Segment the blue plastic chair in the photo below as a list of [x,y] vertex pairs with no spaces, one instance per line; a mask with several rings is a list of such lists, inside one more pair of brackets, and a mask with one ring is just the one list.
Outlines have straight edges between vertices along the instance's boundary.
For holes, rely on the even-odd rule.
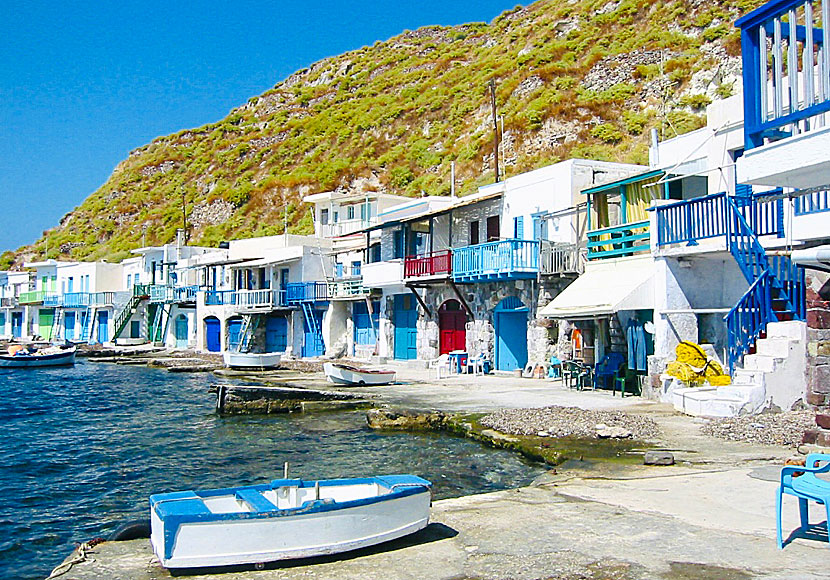
[[560,378],[562,375],[562,361],[558,357],[552,356],[550,359],[550,365],[548,369],[548,378]]
[[[817,478],[816,474],[830,472],[830,455],[818,453],[808,454],[804,466],[786,466],[782,468],[777,498],[777,544],[779,549],[783,549],[782,528],[782,501],[784,493],[797,497],[799,501],[800,525],[799,532],[809,527],[808,514],[808,501],[814,501],[825,506],[827,517],[825,524],[828,528],[828,538],[830,538],[830,482]],[[803,474],[797,477],[792,475],[799,472]]]

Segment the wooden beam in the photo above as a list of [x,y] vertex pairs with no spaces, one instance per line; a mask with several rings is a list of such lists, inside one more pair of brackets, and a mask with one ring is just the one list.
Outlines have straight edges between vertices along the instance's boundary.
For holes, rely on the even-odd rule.
[[414,295],[417,301],[426,313],[429,318],[432,318],[432,314],[430,310],[422,298],[418,293],[415,286],[410,285],[406,285]]
[[471,320],[475,318],[471,309],[462,295],[454,282],[449,278],[448,283],[453,290]]

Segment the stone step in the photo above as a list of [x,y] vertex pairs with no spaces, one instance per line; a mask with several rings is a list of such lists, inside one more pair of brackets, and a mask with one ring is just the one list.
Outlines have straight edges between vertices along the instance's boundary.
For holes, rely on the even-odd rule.
[[747,369],[739,369],[734,370],[732,377],[732,385],[755,386],[764,386],[764,374],[762,371]]
[[763,339],[759,339],[756,344],[756,353],[760,355],[766,355],[778,359],[785,359],[789,357],[792,346],[795,341],[788,337],[768,337]]
[[783,321],[781,322],[772,322],[767,324],[767,338],[788,338],[802,342],[806,341],[806,323],[799,321]]
[[775,358],[770,356],[756,353],[747,355],[744,358],[744,369],[766,372],[774,372],[776,367]]
[[724,387],[716,387],[684,388],[673,391],[672,403],[675,409],[688,415],[712,417],[733,417],[738,415],[755,413],[762,409],[765,403],[765,390],[763,386],[754,385],[748,386],[731,385]]

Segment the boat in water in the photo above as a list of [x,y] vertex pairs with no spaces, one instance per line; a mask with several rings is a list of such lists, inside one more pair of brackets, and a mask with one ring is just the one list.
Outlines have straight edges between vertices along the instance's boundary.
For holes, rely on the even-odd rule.
[[258,353],[226,351],[223,355],[225,365],[232,368],[256,368],[261,369],[274,368],[279,365],[281,358],[281,353]]
[[55,345],[39,348],[20,345],[10,345],[8,354],[0,355],[0,368],[25,368],[70,366],[75,364],[76,347],[72,345]]
[[315,481],[282,479],[266,484],[195,492],[185,491],[152,495],[150,499],[152,548],[164,567],[174,569],[251,564],[340,553],[393,540],[420,530],[428,525],[431,497],[431,482],[413,475],[389,475],[376,477]]
[[324,363],[324,371],[329,382],[337,384],[354,385],[384,385],[392,383],[396,381],[396,375],[395,371],[380,369],[369,369],[338,363]]

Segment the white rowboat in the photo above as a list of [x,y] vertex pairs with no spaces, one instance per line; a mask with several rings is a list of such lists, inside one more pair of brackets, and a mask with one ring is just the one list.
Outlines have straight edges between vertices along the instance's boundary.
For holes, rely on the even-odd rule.
[[234,368],[273,368],[279,365],[281,358],[281,353],[250,353],[230,352],[226,351],[223,355],[224,362],[226,366]]
[[431,500],[431,482],[412,475],[391,475],[368,478],[316,481],[284,479],[267,484],[196,492],[188,491],[151,495],[151,546],[164,567],[171,568],[186,568],[252,564],[338,553],[386,542],[415,532],[427,526]]
[[338,363],[324,363],[324,370],[328,381],[332,383],[350,385],[383,385],[393,383],[396,379],[396,375],[395,371],[379,369],[366,369]]
[[30,368],[64,366],[70,366],[75,364],[76,346],[67,348],[55,347],[44,348],[29,354],[24,350],[12,355],[0,355],[0,368]]

